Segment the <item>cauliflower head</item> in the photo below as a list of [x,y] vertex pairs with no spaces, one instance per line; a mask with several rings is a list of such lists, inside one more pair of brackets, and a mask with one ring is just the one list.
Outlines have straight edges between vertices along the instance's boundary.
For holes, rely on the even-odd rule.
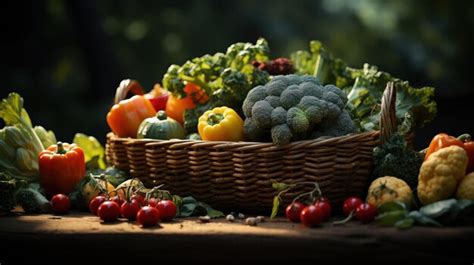
[[463,199],[474,200],[474,172],[472,172],[464,177],[459,184],[457,190],[456,194],[456,198],[461,199]]
[[426,161],[424,161],[420,169],[418,180],[417,194],[420,201],[423,205],[450,198],[455,192],[459,180],[461,180],[465,175],[465,171],[467,166],[468,160],[467,154],[463,148],[456,146],[451,146],[449,147],[443,148],[430,155]]

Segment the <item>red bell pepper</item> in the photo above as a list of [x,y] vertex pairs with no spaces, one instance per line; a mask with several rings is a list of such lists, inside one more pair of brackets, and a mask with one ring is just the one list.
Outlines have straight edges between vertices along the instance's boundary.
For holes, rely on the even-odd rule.
[[55,145],[50,146],[39,154],[40,182],[45,191],[48,198],[60,193],[65,194],[71,193],[76,185],[85,175],[85,164],[84,153],[82,149],[76,145],[59,142]]

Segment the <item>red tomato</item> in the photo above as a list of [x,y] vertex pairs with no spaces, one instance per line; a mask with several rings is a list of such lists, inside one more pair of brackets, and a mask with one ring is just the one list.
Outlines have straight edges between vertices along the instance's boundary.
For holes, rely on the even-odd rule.
[[177,212],[177,208],[175,204],[170,200],[162,200],[157,203],[156,207],[158,210],[160,215],[160,219],[163,221],[171,221],[175,216]]
[[288,219],[292,222],[299,222],[301,221],[300,218],[301,211],[306,207],[306,205],[300,202],[296,201],[296,202],[290,204],[286,207],[285,214]]
[[324,215],[323,211],[319,208],[313,205],[309,205],[302,210],[300,216],[301,221],[304,225],[308,227],[311,227],[322,224],[324,220]]
[[116,203],[112,201],[104,201],[99,207],[97,212],[100,219],[106,222],[112,222],[117,220],[117,219],[120,215],[120,206]]
[[357,219],[364,223],[368,223],[374,220],[375,217],[377,213],[377,207],[371,204],[365,203],[361,204],[356,208],[355,214]]
[[348,197],[344,202],[343,207],[343,211],[346,216],[348,216],[351,212],[355,211],[356,208],[364,202],[359,198],[357,197]]
[[331,210],[332,212],[331,206],[327,200],[325,201],[318,201],[314,204],[318,209],[320,211],[324,218],[322,219],[327,220],[328,220],[331,215]]
[[131,200],[135,200],[140,204],[140,208],[141,207],[146,205],[145,197],[139,194],[135,194],[131,196],[130,200],[133,201]]
[[154,226],[157,225],[160,218],[160,214],[158,210],[158,209],[155,208],[150,206],[145,206],[141,208],[137,214],[137,221],[144,227]]
[[123,198],[117,195],[115,197],[114,195],[111,199],[110,197],[110,201],[116,202],[120,207],[125,201]]
[[106,201],[106,197],[102,195],[99,195],[92,199],[89,204],[89,208],[91,213],[97,216],[98,214],[98,209],[101,204]]
[[53,213],[58,214],[67,214],[70,208],[70,202],[69,197],[63,194],[55,194],[51,199],[50,203]]
[[156,207],[159,201],[158,199],[154,198],[150,198],[148,201],[148,206],[155,207]]
[[322,202],[326,202],[330,204],[330,202],[328,198],[326,197],[322,197],[320,198],[316,201]]
[[136,200],[131,200],[133,201],[128,201],[123,203],[121,207],[121,213],[123,217],[128,219],[129,220],[135,220],[138,212],[139,211],[141,206],[140,205]]

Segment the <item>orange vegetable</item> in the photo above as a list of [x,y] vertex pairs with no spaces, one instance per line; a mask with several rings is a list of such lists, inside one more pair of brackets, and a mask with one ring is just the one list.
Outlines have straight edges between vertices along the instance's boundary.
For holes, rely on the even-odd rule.
[[85,162],[83,150],[79,147],[77,145],[58,142],[56,145],[50,145],[47,149],[42,151],[39,155],[40,183],[44,189],[48,198],[60,193],[65,194],[71,193],[76,185],[85,175]]
[[187,83],[184,89],[185,94],[186,92],[186,97],[182,98],[179,98],[173,95],[169,95],[168,101],[166,107],[166,112],[169,117],[183,124],[184,123],[183,114],[186,109],[193,109],[196,107],[196,103],[204,104],[209,99],[205,92],[198,86],[192,83]]
[[[107,122],[109,126],[116,135],[120,137],[136,137],[139,126],[144,119],[155,116],[156,112],[152,104],[143,94],[143,90],[137,82],[132,80],[123,80],[117,90],[116,99],[115,98],[116,104],[111,109],[107,115]],[[129,99],[122,100],[126,95],[129,90],[137,94]]]

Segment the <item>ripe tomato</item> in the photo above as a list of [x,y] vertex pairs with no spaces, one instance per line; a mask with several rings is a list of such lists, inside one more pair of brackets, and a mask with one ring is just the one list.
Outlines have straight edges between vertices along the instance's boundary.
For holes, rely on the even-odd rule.
[[121,213],[123,217],[128,219],[129,220],[135,220],[138,212],[139,211],[141,207],[139,203],[135,200],[131,200],[133,201],[128,201],[123,203],[121,207]]
[[50,203],[53,213],[58,214],[67,214],[70,208],[70,202],[69,197],[63,194],[55,194],[51,199]]
[[308,227],[311,227],[322,224],[324,220],[324,214],[322,210],[314,205],[309,205],[302,210],[300,216],[301,221],[304,225]]
[[150,206],[145,206],[141,208],[137,214],[137,220],[143,227],[156,226],[160,218],[160,214],[158,210],[158,209],[155,208]]
[[166,112],[169,117],[174,119],[182,124],[184,123],[183,116],[185,109],[194,109],[196,106],[195,102],[200,102],[198,103],[204,104],[209,99],[204,90],[203,90],[198,86],[192,83],[188,83],[183,90],[186,94],[186,97],[182,98],[178,98],[171,94],[169,95],[168,100],[166,106]]
[[159,201],[158,199],[154,198],[150,198],[148,201],[148,206],[155,207],[156,207]]
[[364,202],[359,198],[357,197],[348,197],[344,202],[343,207],[343,211],[346,216],[348,216],[351,212],[355,211],[356,208]]
[[170,200],[162,200],[157,203],[156,207],[158,210],[160,215],[160,219],[163,221],[171,221],[175,216],[177,212],[177,208],[175,204]]
[[140,208],[141,207],[146,205],[145,197],[139,194],[135,194],[131,196],[130,200],[133,201],[131,200],[135,200],[140,204]]
[[112,222],[117,220],[117,219],[120,215],[120,206],[116,203],[112,201],[104,201],[99,207],[97,211],[98,215],[100,219],[106,222]]
[[327,220],[328,220],[331,215],[331,210],[332,212],[331,206],[327,200],[325,201],[318,201],[314,204],[318,209],[320,211],[324,218],[322,219]]
[[117,195],[115,197],[114,195],[111,199],[110,197],[110,201],[116,202],[120,207],[125,201],[123,198]]
[[322,202],[326,202],[330,204],[330,202],[328,198],[326,197],[321,197],[316,201]]
[[89,208],[91,213],[97,216],[98,214],[98,209],[101,204],[106,201],[106,197],[102,195],[99,195],[92,199],[89,204]]
[[362,203],[364,204],[360,204],[356,209],[355,214],[357,219],[364,223],[368,223],[374,220],[375,217],[377,213],[377,207],[371,204],[367,203]]
[[301,212],[306,206],[306,205],[300,202],[296,201],[296,202],[290,204],[286,207],[285,214],[288,219],[292,222],[299,222],[301,221],[300,216]]

